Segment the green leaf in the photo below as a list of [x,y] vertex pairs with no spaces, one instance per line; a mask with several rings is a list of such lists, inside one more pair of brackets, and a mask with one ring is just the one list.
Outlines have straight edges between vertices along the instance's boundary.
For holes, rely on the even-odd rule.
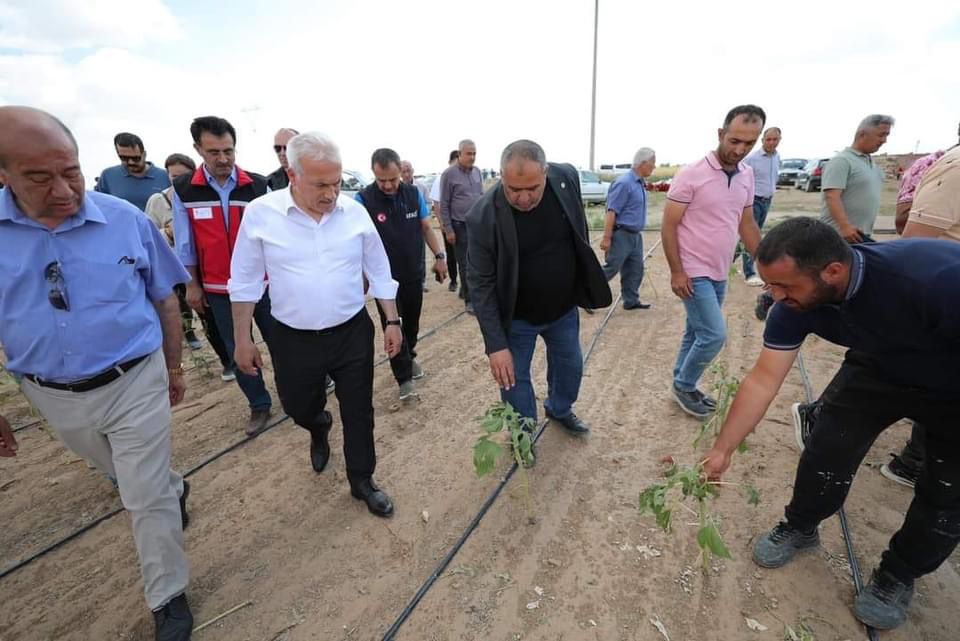
[[753,485],[748,485],[744,488],[748,504],[755,507],[759,505],[760,501],[760,493]]
[[704,550],[708,550],[713,554],[721,558],[730,559],[731,555],[726,547],[718,530],[713,522],[709,522],[700,529],[697,536],[698,545]]
[[672,511],[668,509],[661,509],[656,512],[656,522],[659,527],[666,532],[671,532],[672,516]]
[[476,474],[479,478],[491,473],[495,469],[496,461],[504,449],[498,444],[484,437],[480,437],[474,446],[473,461]]
[[745,438],[736,448],[738,453],[742,454],[748,451],[749,450],[749,446]]

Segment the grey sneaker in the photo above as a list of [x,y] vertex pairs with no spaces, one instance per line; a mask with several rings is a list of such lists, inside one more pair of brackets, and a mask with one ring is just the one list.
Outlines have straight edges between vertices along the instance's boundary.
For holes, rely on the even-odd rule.
[[475,312],[473,304],[471,302],[467,302],[465,306],[465,310],[467,314],[474,315],[475,315]]
[[701,402],[706,406],[712,410],[715,410],[717,406],[717,402],[715,398],[711,397],[698,389],[694,391],[700,398]]
[[401,384],[399,388],[399,400],[404,401],[418,396],[415,384],[413,380],[408,380]]
[[328,395],[334,392],[336,388],[336,384],[335,383],[330,376],[327,376],[325,380],[325,390]]
[[420,364],[415,360],[412,360],[412,379],[417,380],[421,379],[425,376],[425,372]]
[[232,366],[224,366],[220,377],[222,381],[226,382],[230,382],[236,380],[236,373]]
[[691,415],[701,419],[709,417],[714,410],[705,403],[698,391],[686,391],[679,389],[675,383],[672,387],[673,396],[683,411]]
[[790,407],[795,429],[795,436],[797,444],[801,451],[805,448],[805,443],[809,440],[814,424],[814,411],[816,407],[816,403],[795,403]]
[[868,626],[881,630],[889,630],[902,625],[905,621],[914,590],[913,582],[906,584],[890,573],[877,568],[874,572],[870,581],[854,602],[854,613],[857,619]]
[[812,533],[804,533],[790,525],[785,521],[781,521],[777,526],[757,539],[753,547],[753,559],[756,564],[765,568],[779,568],[791,561],[797,552],[818,547],[820,543],[819,534],[816,527]]

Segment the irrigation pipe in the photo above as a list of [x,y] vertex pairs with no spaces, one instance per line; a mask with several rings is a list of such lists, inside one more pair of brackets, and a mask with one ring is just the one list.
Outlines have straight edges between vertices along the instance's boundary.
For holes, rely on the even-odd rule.
[[[859,596],[863,590],[863,583],[861,569],[855,551],[844,506],[841,504],[838,515],[844,540],[856,594]],[[805,365],[802,353],[798,352],[797,359],[797,365],[803,385],[807,402],[811,403],[815,401],[811,383]],[[869,641],[878,641],[877,631],[872,627],[865,625]]]
[[[382,641],[392,641],[402,626],[406,622],[423,599],[462,548],[518,469],[515,461],[500,481],[491,492],[459,538],[423,583],[382,638]],[[594,334],[590,344],[584,355],[584,367],[593,353],[600,335],[605,329],[622,296],[618,294]],[[544,420],[540,424],[534,438],[534,443],[538,442],[546,427],[548,420]],[[659,240],[644,254],[644,263],[660,244]]]

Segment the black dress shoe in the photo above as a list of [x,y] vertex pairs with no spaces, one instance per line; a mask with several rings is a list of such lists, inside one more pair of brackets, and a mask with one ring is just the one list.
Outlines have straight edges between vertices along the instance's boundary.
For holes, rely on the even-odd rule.
[[153,611],[155,622],[155,641],[190,641],[193,625],[193,618],[185,595],[181,594],[173,599],[160,609]]
[[183,480],[183,488],[181,496],[179,498],[180,512],[181,510],[182,529],[185,530],[190,522],[190,518],[186,508],[186,502],[189,496],[190,490],[190,484],[187,480]]
[[574,434],[583,435],[590,432],[590,428],[572,412],[565,417],[562,418],[551,415],[549,412],[545,414],[552,420],[557,422],[568,431]]
[[392,516],[394,509],[393,503],[388,495],[380,489],[370,477],[359,481],[351,481],[351,494],[353,497],[366,502],[369,511],[377,516],[386,517]]
[[651,304],[644,304],[640,302],[634,303],[624,303],[623,308],[626,310],[647,309],[651,308]]
[[311,432],[311,443],[310,454],[312,466],[315,472],[320,473],[324,470],[329,460],[330,454],[330,448],[328,440],[329,428]]

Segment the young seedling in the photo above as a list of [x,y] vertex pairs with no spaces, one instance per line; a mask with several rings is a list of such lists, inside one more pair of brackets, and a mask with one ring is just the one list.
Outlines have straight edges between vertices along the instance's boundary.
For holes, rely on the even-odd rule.
[[[679,467],[670,456],[662,461],[669,466],[663,473],[663,481],[649,486],[640,493],[639,508],[641,514],[649,512],[653,514],[657,525],[666,532],[672,532],[673,514],[676,509],[682,508],[698,518],[697,543],[701,550],[704,573],[709,572],[709,562],[712,555],[728,559],[732,558],[720,534],[718,520],[710,513],[708,501],[718,495],[720,482],[708,481],[703,473],[702,465]],[[745,486],[748,503],[755,506],[759,503],[759,493],[751,486]],[[689,498],[696,502],[696,510],[685,503]]]
[[509,440],[508,444],[521,476],[528,519],[533,519],[529,482],[529,478],[526,469],[534,464],[533,443],[533,435],[536,425],[533,419],[521,416],[510,404],[501,402],[490,408],[483,416],[478,418],[483,431],[473,448],[473,461],[476,474],[480,478],[489,474],[495,469],[497,460],[505,449],[492,438],[496,433],[505,432]]
[[[693,442],[693,447],[696,448],[709,431],[714,437],[718,435],[721,427],[726,419],[733,400],[739,388],[739,380],[729,374],[725,364],[721,363],[716,363],[711,366],[710,371],[714,378],[711,388],[717,402],[717,409],[707,420],[702,423]],[[745,440],[738,447],[738,452],[742,453],[749,449]]]

